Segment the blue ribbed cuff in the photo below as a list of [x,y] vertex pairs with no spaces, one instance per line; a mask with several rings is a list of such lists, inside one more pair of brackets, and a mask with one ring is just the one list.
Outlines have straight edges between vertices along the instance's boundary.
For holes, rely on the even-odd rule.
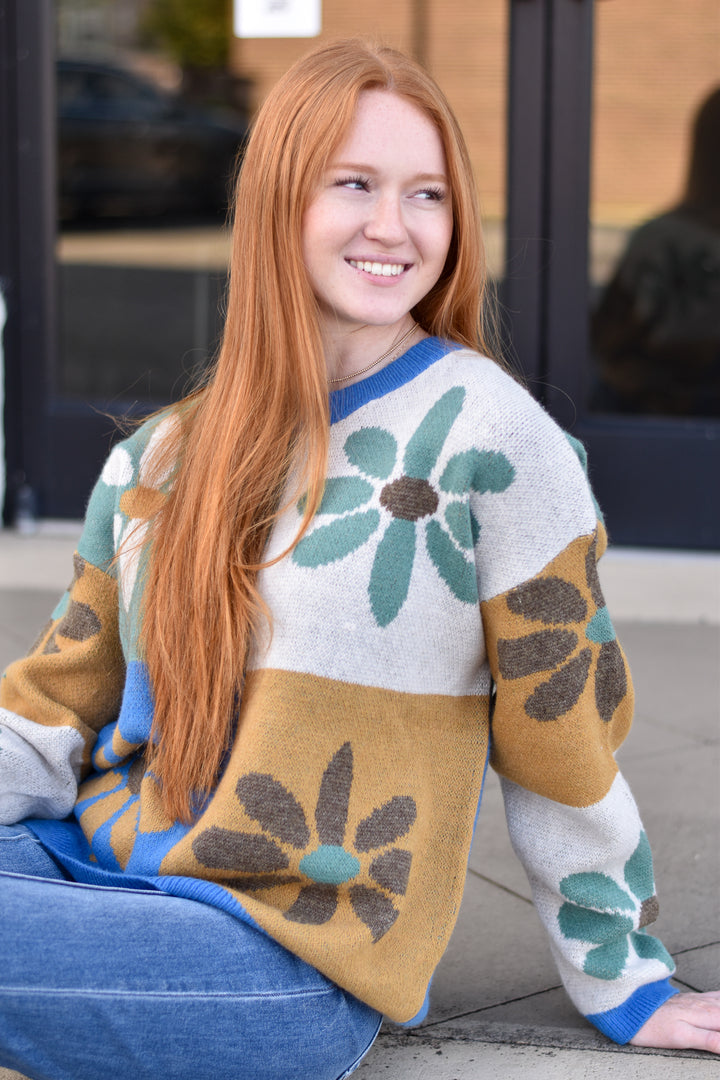
[[621,1005],[610,1010],[585,1017],[604,1034],[618,1044],[626,1044],[630,1040],[657,1009],[667,1000],[678,992],[670,983],[669,978],[641,986]]

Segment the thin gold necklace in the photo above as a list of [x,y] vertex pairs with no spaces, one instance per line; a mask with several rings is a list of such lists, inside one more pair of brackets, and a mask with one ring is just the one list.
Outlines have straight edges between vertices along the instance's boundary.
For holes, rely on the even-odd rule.
[[344,382],[362,375],[371,370],[394,353],[399,350],[404,343],[413,335],[418,328],[418,324],[414,322],[412,327],[384,353],[369,365],[349,375],[342,377],[338,377],[329,379],[330,384],[335,384]]

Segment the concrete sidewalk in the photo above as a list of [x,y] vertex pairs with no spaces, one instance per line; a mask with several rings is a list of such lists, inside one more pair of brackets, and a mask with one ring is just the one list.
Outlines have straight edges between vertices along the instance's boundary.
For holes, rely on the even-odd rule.
[[[608,554],[601,569],[608,604],[633,670],[637,700],[635,727],[619,755],[620,765],[636,796],[654,851],[661,914],[655,930],[676,958],[678,988],[702,990],[720,988],[720,598],[720,556],[619,550]],[[356,1074],[359,1080],[513,1080],[531,1074],[537,1078],[618,1078],[699,1080],[720,1075],[720,1061],[700,1052],[644,1051],[613,1046],[578,1016],[564,995],[542,930],[531,903],[527,880],[508,843],[498,780],[490,774],[470,861],[464,899],[454,936],[434,979],[431,1014],[421,1028],[407,1033],[388,1024]],[[79,527],[47,525],[31,538],[0,531],[0,669],[28,647],[72,575],[71,554]],[[0,1080],[14,1075],[0,1070]]]

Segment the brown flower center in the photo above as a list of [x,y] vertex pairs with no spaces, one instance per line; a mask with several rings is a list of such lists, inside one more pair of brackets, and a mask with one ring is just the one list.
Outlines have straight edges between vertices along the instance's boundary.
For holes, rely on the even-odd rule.
[[659,914],[659,903],[656,895],[653,896],[643,901],[641,908],[639,924],[639,928],[642,928],[653,923],[657,918]]
[[438,504],[438,496],[428,481],[424,479],[403,476],[382,488],[380,496],[380,502],[394,517],[412,521],[431,514],[436,511]]

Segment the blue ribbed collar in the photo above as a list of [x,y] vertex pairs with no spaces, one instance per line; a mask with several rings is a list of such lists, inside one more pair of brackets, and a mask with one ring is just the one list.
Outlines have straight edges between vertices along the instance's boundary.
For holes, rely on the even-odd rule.
[[419,342],[398,358],[376,373],[348,387],[339,389],[330,393],[331,424],[343,419],[370,401],[381,397],[409,382],[446,354],[463,346],[435,337],[429,337]]

